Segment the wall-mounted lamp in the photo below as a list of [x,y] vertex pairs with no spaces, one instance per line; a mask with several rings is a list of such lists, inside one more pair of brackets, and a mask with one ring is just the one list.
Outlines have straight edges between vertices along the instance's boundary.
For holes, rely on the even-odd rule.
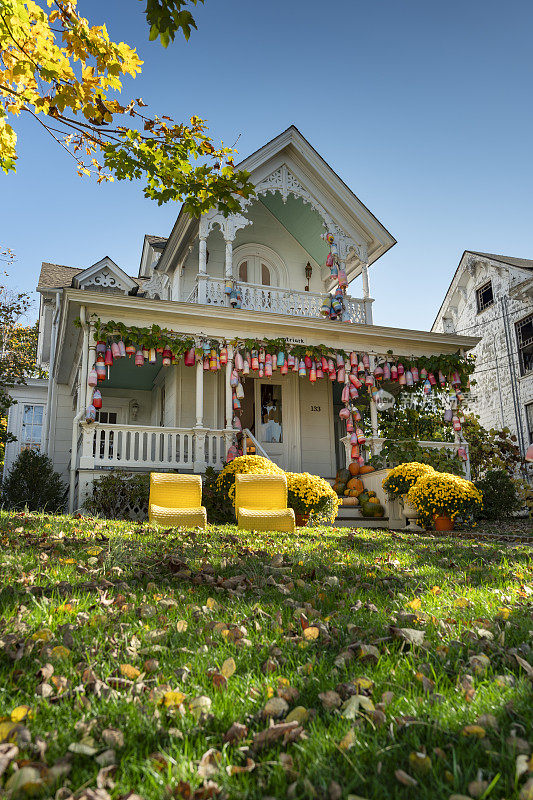
[[139,412],[140,406],[137,400],[133,399],[129,404],[130,414],[131,420],[136,421]]
[[306,291],[310,291],[310,281],[312,274],[312,267],[309,261],[308,261],[305,267],[305,276],[307,280],[307,285],[305,288]]

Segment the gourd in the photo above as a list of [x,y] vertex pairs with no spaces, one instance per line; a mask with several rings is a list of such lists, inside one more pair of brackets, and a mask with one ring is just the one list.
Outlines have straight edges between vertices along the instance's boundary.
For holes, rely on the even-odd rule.
[[379,504],[374,504],[374,514],[373,512],[374,517],[383,517],[384,515],[384,508],[381,504],[377,503]]
[[357,490],[351,489],[349,491],[348,489],[349,495],[350,497],[354,497],[357,498],[359,493],[358,494]]
[[342,495],[345,490],[347,484],[343,483],[335,483],[333,487],[334,491],[339,495]]
[[365,502],[361,504],[361,509],[364,517],[370,517],[374,516],[374,506],[367,502],[366,500]]
[[351,476],[356,476],[360,474],[360,465],[356,462],[351,462],[348,469]]
[[375,471],[374,467],[373,467],[369,465],[364,465],[360,467],[360,473],[361,475],[370,473]]
[[376,495],[371,497],[370,496],[368,502],[372,504],[378,504],[379,506],[379,500]]
[[360,503],[364,503],[368,501],[369,497],[368,492],[363,491],[365,492],[360,493],[359,498]]
[[336,477],[336,481],[340,483],[345,483],[350,479],[351,475],[348,469],[341,469],[337,472]]
[[344,497],[342,501],[342,505],[345,506],[354,506],[358,505],[358,499],[355,497]]
[[347,483],[347,488],[353,490],[357,490],[357,495],[361,494],[364,490],[364,485],[362,481],[355,477],[350,479]]

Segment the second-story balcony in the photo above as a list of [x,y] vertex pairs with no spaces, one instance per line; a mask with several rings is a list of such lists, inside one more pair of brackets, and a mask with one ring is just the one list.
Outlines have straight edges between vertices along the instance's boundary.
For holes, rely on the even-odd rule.
[[[286,288],[239,282],[239,287],[242,297],[242,309],[246,310],[302,317],[320,318],[324,294],[302,291]],[[193,290],[185,301],[191,303],[199,303],[219,307],[229,307],[229,299],[225,291],[226,281],[221,278],[199,275]],[[344,322],[366,324],[370,318],[370,305],[373,301],[348,296],[344,298]]]

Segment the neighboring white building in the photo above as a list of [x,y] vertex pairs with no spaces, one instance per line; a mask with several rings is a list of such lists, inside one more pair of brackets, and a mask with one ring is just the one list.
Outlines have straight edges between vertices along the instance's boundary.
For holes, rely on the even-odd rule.
[[[42,441],[32,443],[47,453],[70,486],[70,509],[80,506],[101,471],[117,468],[143,471],[173,469],[203,473],[208,465],[219,469],[236,437],[235,400],[231,385],[233,348],[248,349],[245,340],[284,339],[293,346],[324,346],[326,352],[340,350],[369,354],[372,360],[391,352],[406,357],[448,354],[472,348],[478,341],[470,336],[373,326],[368,269],[396,242],[393,237],[293,126],[241,162],[256,187],[256,198],[244,203],[243,212],[225,218],[214,210],[197,219],[182,209],[168,238],[145,236],[138,277],[131,277],[107,256],[86,269],[43,263],[39,281],[40,305],[38,361],[49,370]],[[286,469],[331,477],[344,462],[349,440],[339,418],[341,382],[324,378],[313,383],[278,367],[271,377],[256,370],[243,380],[240,424],[251,433],[246,441]],[[86,423],[86,409],[92,402],[91,372],[96,360],[95,320],[114,323],[111,341],[118,326],[160,327],[195,339],[198,348],[210,340],[223,341],[229,357],[226,367],[205,370],[201,358],[188,367],[181,358],[165,369],[160,353],[136,366],[134,358],[118,358],[99,387],[104,403],[93,424]],[[333,235],[338,250],[339,272],[345,270],[348,282],[359,278],[362,297],[344,296],[342,313],[334,321],[320,312],[338,283],[326,264],[329,249],[325,235]],[[9,418],[14,432],[21,431],[19,417],[44,404],[42,384],[16,391],[21,395]],[[371,445],[378,436],[376,404],[372,402],[366,434]],[[225,288],[237,285],[242,296],[242,307],[232,307]],[[6,470],[25,441],[21,438],[8,452]]]
[[500,429],[507,426],[517,437],[522,454],[533,440],[533,260],[469,251],[465,251],[463,255],[432,327],[432,331],[481,337],[481,341],[472,351],[476,357],[476,370],[473,377],[477,382],[472,391],[473,400],[469,405],[484,427]]

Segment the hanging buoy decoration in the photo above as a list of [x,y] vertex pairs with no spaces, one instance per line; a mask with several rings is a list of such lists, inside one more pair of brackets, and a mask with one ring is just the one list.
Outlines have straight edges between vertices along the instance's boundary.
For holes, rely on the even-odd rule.
[[320,360],[316,365],[316,378],[320,380],[324,377],[323,369],[322,368]]
[[467,461],[468,457],[467,452],[465,448],[461,446],[462,447],[459,447],[457,452],[459,457],[464,461]]
[[219,356],[221,365],[225,365],[227,363],[228,359],[228,353],[227,349],[224,345],[220,350],[220,354]]
[[405,371],[403,364],[400,362],[397,366],[397,370],[398,376],[404,375]]
[[92,405],[97,409],[103,408],[102,407],[102,396],[101,392],[97,389],[95,389],[93,393],[92,401]]
[[315,383],[317,379],[317,372],[314,361],[313,363],[312,361],[309,373],[309,379],[311,383]]
[[96,386],[98,382],[98,378],[96,368],[93,366],[88,375],[88,385],[92,387]]
[[208,357],[204,357],[202,362],[203,364],[203,370],[205,371],[209,371],[209,359]]
[[239,383],[239,379],[237,371],[233,369],[230,376],[230,386],[233,388],[237,387]]
[[149,351],[147,348],[143,347],[142,351],[144,360],[147,361],[149,358]]
[[419,379],[419,373],[418,369],[416,365],[412,367],[411,372],[413,383],[418,383]]
[[186,351],[184,355],[184,362],[185,366],[194,366],[196,359],[195,349],[196,348],[192,347]]
[[113,341],[111,344],[111,351],[113,358],[113,359],[120,358],[120,350],[119,346],[117,342]]
[[340,409],[339,413],[339,417],[344,420],[348,420],[350,418],[351,414],[349,408],[345,407],[344,407]]
[[444,375],[441,370],[439,370],[438,375],[438,379],[440,384],[442,388],[444,388],[446,384],[446,379]]
[[287,374],[289,369],[287,360],[281,365],[280,369],[280,373],[283,375],[285,375]]
[[243,399],[245,395],[244,388],[241,382],[239,380],[235,388],[235,393],[237,398],[242,399]]
[[414,382],[414,378],[412,373],[409,369],[405,372],[406,386],[413,386]]
[[87,423],[91,423],[95,421],[96,417],[97,411],[95,407],[92,403],[86,408],[85,417]]
[[351,417],[346,420],[346,427],[347,433],[352,433],[354,430],[354,426]]
[[379,365],[377,365],[374,371],[374,378],[378,381],[382,381],[384,372],[383,368]]
[[228,463],[234,460],[238,455],[238,450],[235,444],[232,444],[228,449],[226,458],[226,462]]
[[330,316],[331,310],[331,297],[330,295],[326,295],[323,300],[322,302],[321,309],[321,314],[326,317]]
[[241,405],[240,401],[237,397],[233,397],[232,403],[233,407],[233,410],[236,412],[241,410]]
[[461,380],[458,372],[453,372],[451,380],[452,386],[456,387],[461,385]]
[[345,382],[346,375],[345,374],[345,370],[344,363],[343,365],[339,367],[337,374],[337,381],[340,383],[344,384]]
[[124,342],[121,338],[118,343],[119,351],[119,357],[123,358],[124,357],[126,356],[126,347]]
[[257,371],[259,368],[259,361],[257,353],[257,351],[253,350],[252,349],[251,358],[251,367],[252,371]]
[[126,346],[125,350],[128,357],[129,358],[131,358],[131,356],[136,354],[136,347],[132,344],[130,344]]
[[356,387],[351,384],[349,386],[349,395],[350,399],[356,399],[359,395],[359,393]]
[[110,373],[110,367],[113,363],[113,357],[112,352],[110,348],[107,348],[106,351],[105,357],[104,364],[107,368],[107,378],[109,381]]
[[96,352],[97,356],[100,355],[105,356],[106,348],[106,342],[99,340],[101,341],[97,341],[96,346]]
[[241,421],[239,417],[235,415],[233,418],[233,428],[237,430],[242,431],[242,426]]
[[437,381],[433,373],[430,372],[428,376],[428,378],[429,382],[432,387],[436,385],[437,383]]
[[389,362],[385,362],[383,366],[383,380],[386,381],[390,381],[391,377],[391,373],[390,366]]
[[163,351],[162,356],[162,360],[163,366],[170,366],[170,365],[172,361],[172,353],[169,348],[165,348]]
[[390,368],[391,380],[395,382],[398,380],[398,372],[397,368],[395,364],[392,364]]
[[[244,360],[242,355],[240,351],[236,351],[234,359],[234,366],[238,371],[242,371],[244,367]],[[221,357],[221,361],[222,363],[222,359]],[[221,355],[222,357],[222,352]],[[226,357],[227,359],[227,354]]]
[[154,348],[150,348],[149,353],[149,359],[148,359],[150,364],[155,364],[157,361],[157,356],[156,349]]
[[247,357],[243,360],[243,364],[242,371],[243,375],[248,375],[250,371],[250,363]]
[[421,381],[425,381],[427,377],[427,370],[424,368],[423,367],[420,371],[420,379]]
[[366,438],[361,428],[356,428],[355,433],[357,437],[357,440],[359,444],[363,444],[366,442]]
[[455,432],[460,432],[462,428],[461,423],[458,417],[457,416],[453,416],[452,421],[452,426]]
[[369,371],[370,369],[370,364],[369,357],[367,353],[364,353],[362,357],[363,364],[365,371]]
[[[273,368],[272,367],[272,360],[270,356],[270,359],[265,362],[264,369],[265,377],[272,377]],[[267,360],[268,358],[268,354],[267,354]]]
[[426,379],[423,385],[423,390],[426,395],[430,394],[432,390],[431,384],[429,380],[430,379]]
[[398,381],[399,385],[406,385],[406,379],[405,372],[401,373],[403,374],[398,374]]
[[144,358],[143,354],[141,350],[137,350],[135,356],[135,365],[140,367],[144,366]]
[[351,450],[351,459],[354,461],[358,459],[359,455],[359,449],[358,445],[354,444],[356,445],[352,445]]
[[306,367],[304,359],[300,360],[299,366],[298,373],[300,377],[305,377],[306,375]]
[[344,403],[348,403],[348,402],[350,398],[349,386],[345,385],[342,391],[341,397],[341,401]]
[[277,355],[277,359],[276,359],[278,367],[282,367],[285,363],[285,354],[283,351],[279,351]]

